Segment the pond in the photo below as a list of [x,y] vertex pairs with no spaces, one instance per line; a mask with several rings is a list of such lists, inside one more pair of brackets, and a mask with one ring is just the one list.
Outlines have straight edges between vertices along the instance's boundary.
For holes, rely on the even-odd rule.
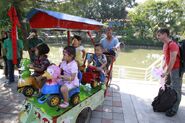
[[159,47],[159,49],[147,49],[131,48],[126,48],[121,51],[123,52],[120,52],[118,57],[116,61],[116,65],[120,65],[129,66],[135,67],[146,68],[150,65],[162,55],[162,51]]
[[[161,56],[162,52],[162,50],[160,49],[148,49],[130,48],[126,48],[121,51],[121,53],[120,51],[115,63],[117,65],[129,66],[142,68],[146,68],[150,65]],[[63,56],[62,51],[63,49],[61,44],[55,45],[51,44],[53,45],[49,45],[50,47],[50,53],[47,55],[49,56],[49,60],[53,63],[58,64],[60,63]],[[94,52],[94,50],[91,45],[90,47],[86,47],[86,52]],[[28,55],[25,51],[24,57],[28,57]]]

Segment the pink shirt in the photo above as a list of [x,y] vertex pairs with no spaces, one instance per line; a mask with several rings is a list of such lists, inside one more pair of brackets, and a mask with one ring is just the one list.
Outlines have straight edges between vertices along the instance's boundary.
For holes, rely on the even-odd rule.
[[72,74],[76,73],[75,79],[74,80],[70,82],[68,81],[64,81],[64,83],[70,83],[76,86],[79,86],[79,80],[77,76],[78,74],[78,68],[77,64],[75,60],[73,60],[69,63],[65,62],[67,61],[62,61],[61,65],[60,63],[60,68],[62,69],[65,76],[70,76],[68,77],[72,76]]

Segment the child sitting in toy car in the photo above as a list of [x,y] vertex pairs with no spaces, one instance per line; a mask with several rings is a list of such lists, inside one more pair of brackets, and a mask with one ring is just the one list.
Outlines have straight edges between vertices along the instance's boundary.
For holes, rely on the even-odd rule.
[[[97,71],[101,72],[100,73],[100,81],[105,84],[105,78],[106,80],[105,74],[105,70],[104,70],[106,66],[107,62],[106,56],[103,54],[103,48],[101,44],[96,44],[94,49],[95,53],[96,54],[93,54],[90,58],[89,60],[88,58],[88,66],[89,66],[91,62],[93,62],[93,66],[95,66]],[[89,71],[90,67],[88,67],[87,66],[87,71]]]
[[49,59],[48,61],[47,54],[48,54],[50,50],[47,44],[43,43],[41,43],[37,45],[35,49],[35,53],[36,57],[33,63],[29,65],[29,69],[30,68],[34,70],[34,74],[33,72],[32,77],[35,77],[37,82],[38,82],[39,86],[40,84],[43,85],[43,83],[40,83],[42,78],[41,76],[50,64]]
[[60,90],[63,96],[64,100],[65,101],[58,106],[62,108],[67,108],[69,105],[68,98],[68,94],[69,90],[70,90],[74,88],[79,87],[79,80],[77,76],[78,72],[78,66],[76,61],[75,60],[76,52],[74,47],[72,46],[68,46],[64,48],[63,53],[63,60],[60,65],[62,76],[61,74],[62,81],[60,81],[61,86]]

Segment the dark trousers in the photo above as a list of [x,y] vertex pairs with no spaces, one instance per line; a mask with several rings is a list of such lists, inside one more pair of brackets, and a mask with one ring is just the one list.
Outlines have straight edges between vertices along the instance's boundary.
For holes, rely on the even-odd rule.
[[[14,78],[14,67],[13,60],[7,60],[8,69],[9,81],[10,83],[15,81]],[[20,60],[18,58],[17,62],[18,60],[17,66],[19,69]]]
[[8,65],[6,56],[3,56],[4,64],[4,73],[7,78],[8,76]]

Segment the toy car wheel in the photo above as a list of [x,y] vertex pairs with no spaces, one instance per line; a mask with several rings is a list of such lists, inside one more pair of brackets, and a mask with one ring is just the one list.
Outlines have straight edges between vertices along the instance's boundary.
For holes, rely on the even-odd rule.
[[50,107],[53,107],[59,105],[61,100],[59,96],[60,95],[50,95],[48,98],[47,102]]
[[98,82],[97,81],[93,81],[92,80],[91,85],[92,88],[96,88],[98,86]]
[[30,97],[34,94],[34,90],[35,91],[33,87],[29,86],[30,87],[24,87],[23,92],[23,93],[26,97]]
[[72,96],[71,99],[71,103],[72,105],[76,105],[80,102],[80,98],[79,94],[76,94]]
[[20,93],[22,93],[24,88],[17,88],[17,91]]

